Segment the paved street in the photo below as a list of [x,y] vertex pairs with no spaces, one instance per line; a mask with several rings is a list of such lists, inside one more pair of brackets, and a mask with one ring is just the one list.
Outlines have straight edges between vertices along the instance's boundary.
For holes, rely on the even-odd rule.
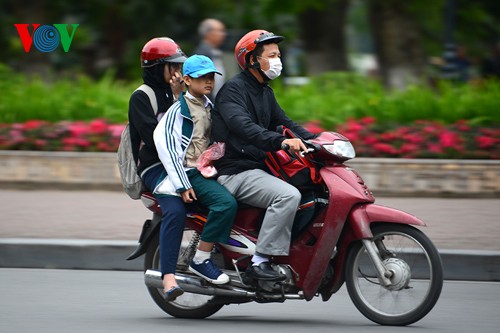
[[500,283],[445,281],[440,299],[432,311],[420,321],[406,328],[381,326],[373,323],[360,314],[350,300],[344,287],[327,302],[315,298],[310,302],[289,300],[284,303],[262,304],[253,303],[226,306],[214,315],[203,320],[176,319],[162,312],[151,300],[144,285],[141,272],[15,269],[0,269],[0,332],[74,333],[105,332],[181,332],[186,333],[233,332],[270,332],[274,333],[333,332],[416,332],[448,332],[465,333],[474,332],[489,333],[497,332],[500,325],[498,310],[500,306]]

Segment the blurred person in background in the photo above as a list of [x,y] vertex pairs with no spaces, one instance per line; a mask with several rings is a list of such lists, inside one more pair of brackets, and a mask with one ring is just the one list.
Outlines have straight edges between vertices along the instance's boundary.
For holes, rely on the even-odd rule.
[[500,79],[500,42],[491,48],[491,52],[490,56],[484,59],[482,63],[481,70],[483,78],[493,78]]
[[456,53],[454,61],[456,65],[458,77],[459,81],[464,83],[469,81],[471,77],[472,63],[471,59],[469,58],[467,49],[464,45],[459,45],[456,50]]
[[222,75],[217,75],[215,78],[215,86],[212,93],[208,96],[213,102],[218,92],[224,83],[224,78],[226,74],[223,61],[223,53],[220,48],[226,37],[226,32],[225,25],[220,21],[209,17],[201,22],[198,28],[198,33],[201,40],[194,52],[195,54],[204,55],[210,58],[214,63],[216,68]]
[[[134,158],[137,164],[139,176],[150,191],[154,190],[165,171],[158,155],[153,138],[153,133],[159,121],[168,109],[179,97],[185,87],[181,74],[182,65],[187,58],[178,45],[171,38],[163,37],[152,39],[145,44],[141,53],[141,62],[143,82],[153,90],[157,101],[158,113],[155,114],[148,95],[141,90],[137,90],[131,95],[128,114],[132,146]],[[162,220],[160,228],[160,262],[164,291],[164,298],[170,302],[183,293],[175,279],[175,273],[184,227],[184,221],[186,212],[184,203],[181,197],[156,195],[155,196],[160,205],[162,213]]]

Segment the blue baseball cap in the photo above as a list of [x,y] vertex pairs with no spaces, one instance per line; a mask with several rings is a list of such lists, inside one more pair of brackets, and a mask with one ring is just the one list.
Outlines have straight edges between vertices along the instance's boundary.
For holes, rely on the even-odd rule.
[[183,75],[189,75],[190,77],[197,78],[206,74],[211,73],[216,73],[222,75],[220,72],[218,72],[212,60],[206,56],[202,55],[193,55],[186,59],[183,65]]

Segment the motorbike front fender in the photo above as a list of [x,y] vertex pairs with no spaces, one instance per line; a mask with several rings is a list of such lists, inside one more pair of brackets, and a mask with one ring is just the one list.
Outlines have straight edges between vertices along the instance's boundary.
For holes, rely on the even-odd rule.
[[421,226],[427,226],[424,222],[415,216],[400,210],[375,204],[370,203],[368,204],[362,204],[353,208],[350,213],[348,219],[348,225],[352,230],[355,239],[365,239],[373,237],[370,227],[370,224],[379,222],[388,223],[392,223],[407,224]]

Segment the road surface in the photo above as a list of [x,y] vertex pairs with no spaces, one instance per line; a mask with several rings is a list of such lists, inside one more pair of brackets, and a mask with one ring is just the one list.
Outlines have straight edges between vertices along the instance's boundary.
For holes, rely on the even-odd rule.
[[310,302],[289,300],[284,303],[231,305],[223,307],[218,313],[204,320],[190,320],[173,318],[161,311],[150,298],[144,285],[141,272],[14,269],[0,269],[0,332],[75,333],[121,332],[179,332],[188,333],[253,332],[287,333],[304,332],[385,332],[468,332],[499,332],[500,283],[445,281],[441,297],[433,310],[420,321],[406,328],[396,327],[383,327],[373,323],[359,313],[350,300],[344,287],[326,303],[317,298]]

